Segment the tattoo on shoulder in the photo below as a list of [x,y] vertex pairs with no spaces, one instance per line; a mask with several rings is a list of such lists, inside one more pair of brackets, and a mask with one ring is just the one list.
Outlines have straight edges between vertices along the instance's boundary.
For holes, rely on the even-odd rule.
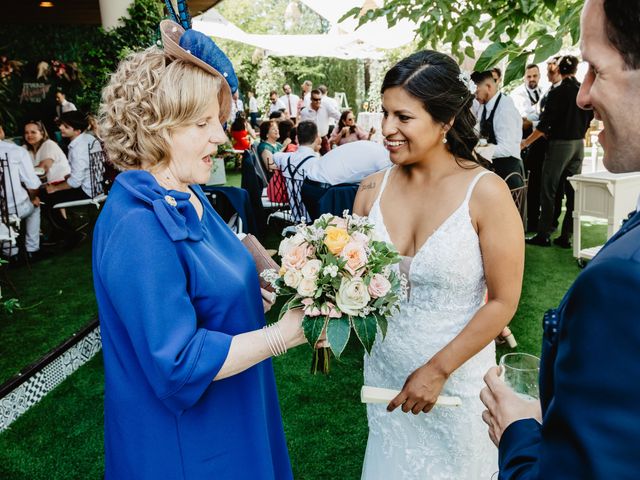
[[363,190],[367,190],[375,188],[376,184],[376,182],[374,181],[370,181],[370,182],[363,184],[361,184],[360,189]]

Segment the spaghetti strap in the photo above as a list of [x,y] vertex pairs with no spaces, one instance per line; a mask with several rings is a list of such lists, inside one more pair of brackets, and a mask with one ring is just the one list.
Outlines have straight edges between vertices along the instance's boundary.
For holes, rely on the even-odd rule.
[[486,174],[493,173],[485,169],[485,171],[478,173],[471,182],[468,188],[464,202],[465,204],[468,203],[471,197],[473,190],[480,179],[480,178]]
[[383,180],[376,198],[374,202],[374,204],[379,203],[383,192],[386,186],[388,179],[390,173],[393,168],[393,166],[392,166],[387,169],[383,178]]

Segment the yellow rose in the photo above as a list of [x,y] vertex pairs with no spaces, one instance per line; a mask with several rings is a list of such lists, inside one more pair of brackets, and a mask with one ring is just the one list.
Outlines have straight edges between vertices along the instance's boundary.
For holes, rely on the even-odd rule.
[[324,243],[332,254],[339,255],[342,251],[345,245],[349,243],[351,239],[349,235],[345,229],[332,226],[328,226],[325,231],[326,237],[325,235]]
[[284,274],[285,274],[287,270],[286,267],[282,266],[281,266],[279,271],[278,273],[281,278]]

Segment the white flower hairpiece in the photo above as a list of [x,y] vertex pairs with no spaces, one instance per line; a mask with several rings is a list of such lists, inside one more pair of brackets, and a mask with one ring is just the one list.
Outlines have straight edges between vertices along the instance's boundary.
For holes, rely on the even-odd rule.
[[468,72],[464,71],[460,71],[462,72],[458,75],[458,78],[467,88],[471,94],[475,94],[475,93],[477,89],[477,85],[472,81],[471,76]]

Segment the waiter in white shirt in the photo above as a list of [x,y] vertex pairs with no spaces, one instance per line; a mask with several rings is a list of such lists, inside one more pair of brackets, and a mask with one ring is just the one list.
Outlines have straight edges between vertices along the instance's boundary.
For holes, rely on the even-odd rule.
[[327,153],[330,149],[328,137],[329,127],[329,120],[332,118],[338,121],[341,113],[330,104],[324,104],[322,101],[322,95],[320,89],[314,89],[311,93],[311,107],[302,109],[300,117],[300,121],[313,121],[318,126],[318,133],[322,140],[322,145],[320,151],[321,155]]
[[249,107],[250,123],[253,128],[257,128],[258,126],[259,109],[258,102],[253,92],[249,90],[248,94],[249,100]]
[[[5,160],[9,171],[5,170],[4,187],[6,195],[7,208],[10,215],[17,215],[25,224],[25,243],[27,255],[30,259],[35,259],[40,249],[40,222],[41,222],[38,193],[41,183],[35,172],[30,156],[26,150],[12,143],[0,141],[0,157],[3,163],[2,168],[5,168]],[[3,255],[8,258],[18,255],[18,247],[3,241]],[[2,228],[6,234],[7,227],[2,224]]]
[[289,84],[284,84],[283,87],[284,95],[279,98],[280,102],[284,104],[286,112],[293,123],[296,124],[298,116],[298,106],[300,99],[297,95],[293,94],[291,88]]
[[306,176],[302,188],[302,195],[305,202],[313,219],[318,218],[319,213],[317,209],[318,203],[322,197],[331,186],[350,183],[357,184],[369,175],[392,166],[388,150],[381,145],[375,142],[364,140],[349,143],[336,147],[320,158],[311,161],[307,169]]
[[289,203],[294,221],[299,222],[304,219],[308,223],[311,219],[302,200],[301,189],[309,167],[317,158],[318,151],[320,147],[320,141],[316,124],[308,121],[301,121],[297,128],[297,137],[299,145],[298,150],[294,152],[286,153],[279,152],[273,155],[274,162],[281,172],[286,181]]
[[[525,70],[524,82],[512,92],[511,97],[523,120],[523,139],[528,137],[533,131],[539,120],[540,110],[540,103],[542,99],[542,91],[540,87],[540,71],[538,66],[534,64],[528,64]],[[540,206],[540,187],[542,167],[547,148],[547,142],[543,140],[535,143],[527,149],[521,152],[525,170],[529,176],[527,195],[527,231],[537,231]]]
[[270,92],[270,96],[269,115],[275,112],[281,111],[286,112],[286,107],[283,102],[279,100],[277,91],[273,90]]
[[231,114],[229,120],[231,123],[235,120],[238,112],[244,112],[244,106],[243,102],[239,97],[239,91],[235,91],[232,96],[232,103]]
[[306,80],[301,84],[302,92],[302,97],[299,103],[298,112],[299,112],[304,108],[309,108],[311,103],[311,92],[313,88],[313,84],[310,80]]
[[[482,106],[480,113],[480,137],[486,139],[489,144],[495,145],[492,161],[496,173],[504,179],[511,173],[516,172],[524,176],[524,167],[520,155],[520,145],[522,134],[522,118],[516,108],[512,99],[508,96],[498,92],[497,84],[489,70],[484,72],[474,72],[471,77],[477,87],[476,98]],[[508,186],[512,189],[523,185],[522,181],[510,179]]]

